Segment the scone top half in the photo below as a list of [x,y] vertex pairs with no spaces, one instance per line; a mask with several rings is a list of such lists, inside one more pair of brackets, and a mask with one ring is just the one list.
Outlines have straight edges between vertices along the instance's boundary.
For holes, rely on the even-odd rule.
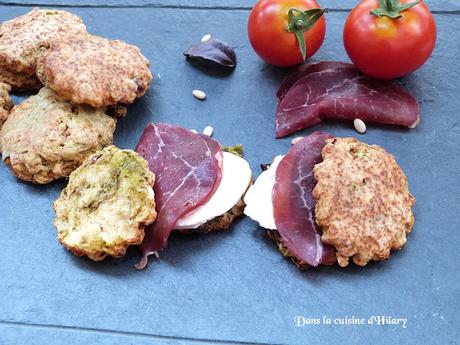
[[130,104],[137,98],[143,96],[149,87],[152,79],[149,61],[142,54],[139,48],[119,40],[111,40],[101,37],[92,34],[54,42],[46,54],[39,60],[37,66],[37,75],[41,82],[65,99],[78,104],[87,104],[97,108],[113,106],[119,103],[124,104]]
[[88,157],[82,165],[70,175],[68,184],[54,204],[55,214],[55,226],[57,230],[59,241],[68,249],[78,256],[86,255],[93,260],[98,261],[103,259],[107,256],[118,257],[124,256],[129,245],[139,245],[144,237],[144,227],[156,220],[155,204],[153,188],[155,177],[153,173],[149,170],[147,162],[134,151],[118,149],[114,146],[110,146]]
[[316,165],[313,171],[318,182],[312,194],[316,200],[316,222],[323,229],[322,242],[335,246],[338,263],[343,267],[347,265],[350,257],[356,265],[364,266],[371,260],[380,260],[389,259],[391,249],[400,249],[406,242],[406,236],[412,229],[414,222],[412,207],[416,200],[409,191],[407,178],[393,156],[380,147],[363,143],[354,138],[336,138],[327,140],[322,152],[323,162]]

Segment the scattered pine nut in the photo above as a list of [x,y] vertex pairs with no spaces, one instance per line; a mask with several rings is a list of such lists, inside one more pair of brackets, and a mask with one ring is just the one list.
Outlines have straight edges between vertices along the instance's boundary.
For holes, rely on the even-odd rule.
[[296,137],[291,140],[291,144],[294,145],[304,138],[305,137]]
[[203,100],[207,97],[205,92],[201,90],[193,90],[192,93],[195,98],[199,100]]
[[191,129],[190,131],[196,134],[198,134],[198,133],[195,129]]
[[210,138],[213,134],[214,129],[213,128],[212,126],[206,126],[203,131],[203,134],[209,136]]
[[366,131],[366,125],[362,120],[357,118],[358,119],[354,119],[353,123],[356,131],[361,134],[364,134]]
[[210,38],[211,40],[211,34],[207,34],[205,35],[201,38],[201,42],[205,42],[209,40]]

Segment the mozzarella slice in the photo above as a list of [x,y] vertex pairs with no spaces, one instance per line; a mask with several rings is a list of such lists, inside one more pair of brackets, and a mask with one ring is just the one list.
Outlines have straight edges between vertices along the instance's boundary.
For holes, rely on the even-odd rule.
[[277,167],[284,156],[280,155],[274,158],[273,162],[268,169],[261,173],[253,185],[250,187],[245,196],[244,201],[246,205],[244,212],[244,214],[259,223],[260,226],[272,230],[276,230],[276,226],[273,213],[272,192],[275,183]]
[[223,152],[223,162],[222,179],[216,191],[207,203],[199,207],[192,212],[181,218],[176,224],[175,229],[194,229],[214,218],[224,214],[236,205],[249,186],[252,176],[252,172],[247,161],[240,157],[228,152]]

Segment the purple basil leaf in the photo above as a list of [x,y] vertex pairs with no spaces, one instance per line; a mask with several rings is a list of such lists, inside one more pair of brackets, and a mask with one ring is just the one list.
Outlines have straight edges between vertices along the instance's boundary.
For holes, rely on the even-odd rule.
[[203,60],[210,61],[217,64],[225,67],[234,68],[236,65],[236,55],[234,49],[230,47],[227,43],[215,38],[212,38],[208,40],[197,44],[188,49],[184,54],[187,58]]

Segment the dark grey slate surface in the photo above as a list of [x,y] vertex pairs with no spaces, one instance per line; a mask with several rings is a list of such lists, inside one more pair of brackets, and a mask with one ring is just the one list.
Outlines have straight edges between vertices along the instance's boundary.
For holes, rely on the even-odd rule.
[[[245,9],[251,8],[256,2],[256,0],[227,0],[223,1],[217,0],[103,0],[99,1],[85,0],[2,0],[0,4],[17,6],[28,5],[40,5],[49,6],[56,5],[91,6],[99,7],[106,6],[120,6],[125,7],[134,6],[157,7],[182,7],[222,8]],[[458,0],[430,1],[425,1],[433,11],[460,11],[460,3]],[[324,7],[331,9],[348,10],[359,2],[355,0],[320,0],[319,3]]]
[[[408,131],[395,128],[371,126],[361,140],[383,146],[394,153],[409,177],[411,189],[417,198],[415,227],[406,247],[387,262],[343,269],[332,267],[300,272],[282,256],[250,219],[239,220],[230,232],[203,236],[174,236],[159,262],[152,262],[145,272],[137,272],[131,267],[138,259],[138,252],[132,249],[123,260],[95,263],[70,255],[56,243],[51,203],[58,195],[65,182],[42,186],[34,186],[16,181],[4,165],[0,165],[0,344],[51,344],[76,343],[154,344],[159,343],[188,344],[217,341],[231,342],[300,344],[350,344],[359,343],[388,344],[457,344],[459,336],[459,244],[458,185],[460,130],[459,121],[460,51],[459,43],[460,15],[437,15],[439,41],[432,58],[421,70],[401,81],[422,103],[422,121],[417,129]],[[273,132],[274,94],[284,72],[263,64],[250,49],[245,30],[248,11],[211,11],[207,10],[70,8],[83,17],[93,33],[126,40],[139,46],[151,60],[156,79],[148,94],[131,107],[127,118],[120,121],[116,135],[117,145],[128,148],[134,147],[145,125],[151,121],[174,123],[199,130],[209,124],[215,128],[215,137],[225,144],[243,143],[255,174],[259,173],[258,164],[290,149],[290,138],[275,141]],[[183,60],[182,51],[209,32],[235,45],[240,64],[231,75],[205,73]],[[296,315],[337,318],[348,316],[367,318],[376,314],[408,318],[408,329],[391,326],[315,326],[295,327],[293,319]],[[347,60],[341,41],[341,31],[346,13],[329,13],[327,41],[315,58]],[[349,123],[329,122],[303,132],[304,135],[320,128],[338,136],[356,136]],[[22,7],[1,7],[0,21],[30,10]],[[206,102],[195,101],[190,93],[196,87],[209,93]],[[171,19],[184,25],[171,27]]]
[[78,345],[86,344],[91,345],[95,344],[102,345],[147,345],[151,344],[168,345],[187,344],[200,345],[209,345],[213,344],[212,342],[202,341],[191,339],[185,339],[179,340],[168,337],[145,335],[147,334],[131,334],[128,332],[119,332],[82,329],[55,327],[31,326],[29,325],[25,327],[21,325],[4,325],[0,324],[0,345],[22,344],[45,345],[53,344]]

